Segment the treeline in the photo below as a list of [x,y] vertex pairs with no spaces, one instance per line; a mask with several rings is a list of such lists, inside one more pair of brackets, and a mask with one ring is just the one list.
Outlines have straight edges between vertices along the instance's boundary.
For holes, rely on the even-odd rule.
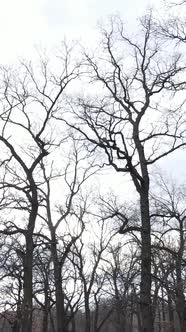
[[[150,12],[139,20],[136,33],[130,34],[119,17],[112,17],[108,26],[101,28],[100,44],[94,52],[75,45],[69,47],[65,42],[54,59],[41,52],[37,63],[21,61],[17,68],[0,67],[0,150],[0,207],[1,213],[0,236],[0,304],[2,324],[7,320],[13,332],[32,332],[39,316],[41,332],[77,332],[80,324],[83,332],[103,332],[106,328],[121,332],[133,331],[146,332],[161,331],[186,332],[185,273],[185,239],[186,223],[184,178],[180,185],[167,179],[165,175],[155,173],[153,165],[159,165],[161,160],[186,146],[185,77],[186,65],[185,48],[185,18],[173,16],[170,9],[163,21],[157,18]],[[121,174],[121,186],[127,186],[127,192],[133,191],[132,203],[120,188],[109,194],[110,178],[104,176],[105,170],[112,176],[116,173]],[[186,1],[182,1],[179,8],[184,8]],[[125,182],[124,174],[130,181]]]

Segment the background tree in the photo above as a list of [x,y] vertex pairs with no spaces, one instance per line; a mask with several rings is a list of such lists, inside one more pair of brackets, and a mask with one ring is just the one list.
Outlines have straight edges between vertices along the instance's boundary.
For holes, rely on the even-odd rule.
[[25,243],[25,249],[23,263],[24,269],[24,273],[22,313],[22,328],[24,331],[31,332],[32,326],[32,295],[33,263],[34,241],[33,237],[39,208],[41,203],[39,193],[39,187],[41,183],[39,179],[40,162],[47,157],[54,147],[54,143],[58,145],[62,138],[56,141],[50,129],[52,114],[57,111],[61,102],[65,90],[70,82],[78,76],[78,65],[73,64],[70,68],[69,58],[70,53],[65,44],[64,49],[59,61],[61,70],[57,73],[53,70],[49,69],[49,62],[46,58],[41,59],[36,74],[34,66],[23,62],[18,71],[9,70],[5,68],[1,68],[1,89],[0,93],[1,97],[0,132],[0,143],[3,153],[1,157],[1,208],[11,211],[13,221],[5,218],[6,227],[3,233],[10,234],[20,233]]
[[[186,313],[185,296],[184,279],[185,281],[184,273],[186,261],[185,258],[185,243],[186,239],[185,235],[186,231],[185,226],[186,226],[185,201],[186,196],[185,193],[185,187],[178,187],[175,183],[169,184],[168,183],[165,176],[164,177],[160,176],[159,193],[153,195],[155,207],[155,212],[154,216],[156,217],[155,224],[155,229],[154,231],[156,235],[156,246],[159,246],[160,250],[167,252],[172,255],[172,264],[174,265],[175,281],[174,287],[175,301],[176,311],[179,319],[180,329],[182,331],[184,331],[186,327]],[[166,245],[168,237],[175,239],[174,244],[170,245]]]
[[[114,233],[110,232],[103,220],[100,220],[100,224],[96,224],[96,219],[94,216],[94,226],[96,229],[97,236],[94,232],[95,240],[90,239],[90,244],[85,246],[83,239],[76,243],[73,252],[72,263],[76,268],[78,272],[80,280],[82,284],[84,300],[85,323],[84,332],[90,332],[92,329],[92,325],[95,332],[97,332],[100,330],[98,321],[99,317],[98,295],[100,294],[104,280],[104,276],[105,275],[101,276],[100,270],[103,257],[106,250],[114,235]],[[95,308],[95,315],[93,320],[94,326],[92,323],[92,317],[91,313]]]
[[[43,206],[45,209],[45,214],[40,216],[47,226],[50,233],[49,245],[51,253],[54,270],[55,300],[57,332],[67,331],[67,321],[65,315],[65,295],[63,289],[63,269],[65,269],[65,264],[72,247],[74,246],[77,240],[81,237],[84,230],[84,222],[87,206],[86,198],[84,199],[80,194],[81,188],[86,180],[97,171],[97,167],[95,167],[91,161],[88,165],[88,158],[86,158],[86,153],[82,151],[82,146],[76,144],[75,139],[72,139],[72,145],[69,145],[71,151],[68,156],[64,171],[63,176],[57,175],[52,175],[52,169],[47,176],[47,171],[43,162],[41,166],[43,174],[44,189],[42,189],[43,202]],[[64,204],[60,203],[58,207],[58,216],[56,219],[56,212],[53,211],[51,195],[51,183],[56,177],[59,181],[60,176],[64,180],[62,183],[64,189],[66,186],[66,194],[65,189],[63,190],[64,196]]]

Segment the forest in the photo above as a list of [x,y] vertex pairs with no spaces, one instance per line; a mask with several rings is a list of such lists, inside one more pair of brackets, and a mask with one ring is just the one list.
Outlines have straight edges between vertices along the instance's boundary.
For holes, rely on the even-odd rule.
[[161,170],[162,160],[166,166],[181,152],[183,157],[186,141],[186,51],[186,20],[184,16],[186,0],[167,6],[167,16],[163,18],[151,9],[136,21],[136,27],[132,31],[119,16],[111,16],[99,29],[99,40],[94,48],[88,49],[76,42],[63,41],[54,55],[42,50],[38,51],[36,60],[20,60],[16,66],[0,66],[0,73],[0,222],[0,332],[186,332],[186,181],[179,176],[179,164],[174,174]]

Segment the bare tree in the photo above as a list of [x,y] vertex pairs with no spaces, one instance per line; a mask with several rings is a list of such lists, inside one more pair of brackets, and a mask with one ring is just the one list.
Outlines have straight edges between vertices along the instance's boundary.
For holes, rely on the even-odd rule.
[[[89,249],[85,244],[82,238],[75,246],[73,253],[72,262],[77,269],[82,284],[83,290],[84,301],[85,319],[85,323],[84,332],[91,332],[93,328],[95,332],[101,331],[100,330],[103,326],[105,321],[103,319],[103,324],[98,321],[99,312],[96,310],[99,310],[98,302],[98,296],[102,290],[104,279],[104,275],[102,279],[99,272],[105,251],[106,251],[115,233],[108,232],[106,225],[103,220],[100,222],[100,226],[97,224],[97,237],[94,233],[95,239],[91,239],[89,245]],[[95,308],[95,313],[94,318],[92,323],[91,319],[91,309]],[[97,223],[95,219],[94,224]]]
[[23,282],[23,273],[22,258],[20,255],[24,249],[22,245],[19,242],[18,236],[14,236],[8,237],[1,234],[1,246],[0,251],[1,255],[0,264],[1,298],[0,300],[1,304],[0,306],[1,310],[1,317],[8,321],[11,327],[13,332],[19,332],[21,325],[21,310]]
[[[153,269],[154,289],[153,302],[154,316],[154,320],[158,326],[159,330],[167,329],[172,332],[175,332],[176,328],[175,317],[175,307],[174,284],[172,276],[174,272],[175,268],[174,261],[171,254],[165,251],[162,256],[157,248],[157,253],[153,252],[153,259],[154,263]],[[169,247],[167,243],[168,248]]]
[[[155,233],[158,237],[156,237],[156,242],[159,237],[159,242],[158,244],[161,251],[169,252],[172,257],[172,261],[174,262],[175,278],[175,287],[174,291],[175,295],[175,299],[176,311],[179,318],[180,330],[183,331],[186,329],[186,302],[185,297],[184,278],[184,270],[186,262],[185,257],[185,243],[186,239],[185,235],[186,229],[186,217],[185,200],[186,196],[184,187],[180,188],[175,185],[174,183],[171,185],[167,183],[166,178],[161,176],[160,179],[160,191],[159,195],[154,195],[154,203],[156,208],[156,212],[154,215],[156,218],[156,228]],[[166,245],[168,235],[175,240],[174,243],[171,247]]]
[[[22,306],[22,331],[31,332],[32,326],[32,290],[34,241],[33,237],[40,204],[39,187],[41,183],[39,179],[39,174],[40,164],[49,154],[54,145],[59,143],[62,138],[56,140],[50,129],[52,114],[56,112],[61,104],[64,91],[70,82],[78,76],[78,65],[70,66],[69,61],[70,53],[65,44],[65,52],[60,56],[61,73],[49,70],[49,61],[46,59],[41,59],[36,73],[35,67],[22,61],[19,70],[15,71],[4,68],[1,69],[1,88],[0,93],[1,97],[0,132],[0,145],[3,152],[1,159],[1,168],[3,174],[0,181],[1,197],[1,209],[10,210],[15,219],[13,223],[9,218],[6,224],[5,229],[1,232],[8,235],[20,233],[25,242],[25,250],[23,259],[24,273],[24,279],[23,290],[24,294]],[[22,217],[22,222],[18,221]]]
[[[51,311],[54,306],[55,302],[53,294],[54,294],[53,270],[52,265],[51,253],[48,248],[48,244],[45,238],[45,242],[42,246],[42,241],[40,240],[38,244],[34,253],[33,277],[33,296],[36,303],[39,307],[41,312],[40,319],[42,322],[41,326],[42,332],[49,332],[49,322],[52,315]],[[37,311],[35,316],[39,313]],[[35,310],[38,311],[36,306]],[[52,331],[55,332],[55,330]]]
[[[132,331],[134,327],[133,319],[136,315],[138,310],[137,308],[139,300],[134,294],[134,288],[137,290],[138,279],[139,275],[139,263],[138,265],[139,258],[135,248],[134,250],[134,242],[130,247],[128,243],[124,244],[120,243],[116,245],[109,245],[109,251],[110,255],[109,259],[106,259],[107,265],[105,269],[106,274],[108,282],[107,287],[107,291],[110,298],[112,302],[113,313],[112,318],[113,325],[115,326],[116,331],[122,331],[122,332],[131,330]],[[138,329],[140,332],[140,323]]]
[[[71,117],[75,117],[75,123],[66,120],[61,116],[60,118],[82,134],[82,138],[87,142],[87,148],[92,151],[101,150],[107,158],[108,162],[104,162],[111,166],[118,172],[130,174],[132,180],[140,199],[141,223],[140,229],[142,242],[141,251],[141,309],[144,332],[153,332],[153,322],[151,302],[151,232],[149,198],[149,188],[150,184],[149,167],[159,160],[185,145],[185,119],[181,108],[171,106],[170,99],[174,97],[171,91],[178,83],[181,74],[186,69],[182,63],[180,54],[166,55],[162,48],[161,41],[154,32],[151,15],[143,18],[140,23],[139,34],[136,39],[129,37],[122,22],[117,18],[111,20],[111,28],[102,30],[102,52],[97,50],[94,56],[85,53],[85,62],[87,73],[94,90],[99,92],[95,97],[80,98],[72,109]],[[123,227],[123,232],[128,223],[124,222]]]
[[[55,303],[56,311],[56,332],[62,332],[67,330],[68,320],[65,313],[65,304],[66,296],[63,287],[63,283],[65,264],[68,258],[69,253],[76,242],[81,237],[84,230],[84,219],[87,212],[87,199],[81,195],[82,186],[97,170],[97,166],[94,166],[92,162],[88,163],[87,153],[82,150],[82,145],[77,143],[73,137],[71,145],[69,141],[70,152],[67,158],[67,163],[64,167],[64,172],[61,177],[60,173],[56,176],[52,174],[52,169],[47,175],[47,167],[41,162],[41,168],[43,173],[44,183],[44,188],[41,190],[43,198],[43,206],[45,209],[45,214],[40,214],[40,217],[46,224],[50,233],[50,238],[48,239],[52,257],[52,261],[54,266]],[[51,201],[51,197],[52,193],[51,188],[51,182],[56,178],[62,178],[63,180],[62,184],[66,191],[63,198],[64,204],[60,203],[57,210],[58,212],[58,216],[56,220],[56,213],[53,213],[53,207]]]

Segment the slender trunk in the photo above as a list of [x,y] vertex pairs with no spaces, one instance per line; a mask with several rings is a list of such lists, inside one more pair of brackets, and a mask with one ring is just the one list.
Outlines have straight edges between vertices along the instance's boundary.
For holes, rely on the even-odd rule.
[[51,332],[56,332],[56,330],[54,320],[53,314],[51,310],[50,311],[49,313],[50,317],[50,328]]
[[179,294],[177,295],[176,306],[176,310],[179,318],[180,326],[180,332],[185,332],[186,330],[186,324],[185,307],[185,301],[184,296],[183,294]]
[[99,312],[99,301],[98,303],[97,299],[95,294],[95,300],[94,298],[95,302],[94,317],[94,324],[93,331],[96,332],[97,332],[98,328],[98,324]]
[[55,230],[52,227],[51,230],[52,241],[51,250],[53,259],[54,269],[54,277],[55,289],[56,309],[56,332],[66,332],[65,325],[65,319],[64,300],[64,294],[62,288],[62,284],[61,267],[60,260],[59,262],[58,256],[56,242]]
[[129,328],[129,332],[132,332],[133,330],[133,326],[134,312],[135,311],[134,304],[134,295],[132,291],[131,298],[131,307],[130,314],[129,318],[130,316],[130,322],[128,330]]
[[45,297],[45,301],[43,309],[43,315],[42,328],[42,332],[48,332],[48,321],[50,306],[50,300],[48,294],[49,287],[48,282],[48,277],[45,281],[44,292]]
[[118,300],[120,299],[116,300],[116,318],[117,328],[117,332],[125,332],[126,330],[126,325],[125,312],[123,312],[123,318],[122,315],[122,304],[120,300]]
[[59,273],[57,279],[55,277],[55,281],[56,293],[55,291],[56,297],[56,321],[57,325],[56,332],[66,332],[65,327],[65,322],[64,315],[65,317],[64,306],[64,295],[62,289],[62,284],[61,286],[62,281],[61,276],[60,278]]
[[184,249],[184,245],[185,243],[184,239],[183,220],[179,220],[180,224],[180,247],[178,252],[178,256],[176,262],[176,283],[177,281],[176,288],[176,310],[179,318],[180,324],[180,332],[185,332],[186,330],[186,304],[184,290],[184,282],[182,276],[182,261]]
[[168,304],[169,320],[169,324],[170,324],[169,328],[170,332],[175,332],[174,321],[174,312],[172,302],[171,296],[170,295],[168,291]]
[[37,187],[33,179],[32,174],[30,171],[27,174],[29,182],[32,196],[31,208],[28,225],[25,234],[26,250],[23,259],[24,272],[23,293],[24,294],[22,308],[22,325],[21,332],[32,332],[32,309],[33,311],[32,304],[32,288],[33,266],[33,255],[34,249],[33,234],[38,211],[38,206]]
[[42,332],[48,332],[48,310],[46,309],[43,310],[43,315],[42,328]]
[[12,330],[14,331],[12,332],[20,332],[21,330],[21,320],[22,316],[21,307],[21,300],[20,296],[22,288],[22,284],[20,282],[19,289],[19,298],[17,306],[17,315],[15,323]]
[[139,309],[137,312],[137,317],[138,327],[138,331],[140,332],[144,332],[142,330],[142,326],[141,313]]
[[[12,327],[12,332],[20,332],[20,324],[19,326],[18,321],[15,321]],[[4,328],[2,328],[2,332],[4,331]]]
[[102,329],[105,324],[106,323],[113,312],[113,307],[112,310],[111,308],[102,320],[97,328],[96,332],[98,332],[102,331]]
[[185,298],[183,290],[183,282],[181,278],[177,278],[176,296],[176,311],[178,315],[180,324],[180,332],[185,332],[186,330],[186,309]]
[[162,316],[163,330],[162,328],[163,332],[165,331],[166,314],[165,309],[164,295],[164,291],[162,286],[161,292],[162,290],[162,307],[161,305],[162,309]]
[[70,323],[71,321],[71,332],[76,332],[76,323],[75,316],[76,315],[72,314],[71,319]]
[[60,264],[56,258],[54,261],[54,273],[55,289],[56,307],[56,332],[66,332],[65,329],[65,319],[64,300],[64,296],[62,288],[62,283],[61,268]]
[[161,324],[162,320],[161,315],[162,314],[161,309],[160,300],[158,303],[157,310],[158,324],[157,323],[158,327],[157,330],[158,328],[158,332],[161,332],[162,328],[161,330]]
[[26,252],[24,258],[24,282],[23,286],[24,296],[22,307],[22,327],[21,332],[31,332],[32,330],[32,282],[32,278],[33,258],[33,250],[34,250],[32,234],[28,231],[27,230],[26,239]]
[[142,326],[141,317],[141,313],[139,299],[138,295],[136,294],[136,290],[134,286],[135,304],[136,302],[136,313],[138,328],[138,332],[142,332]]
[[89,297],[85,295],[85,332],[91,332],[91,317],[89,305]]
[[[156,314],[159,310],[158,296],[160,285],[157,284],[159,283],[155,283],[155,287],[153,299],[152,306],[153,323],[153,325],[156,317]],[[156,276],[156,272],[154,272],[155,274]]]
[[141,254],[141,286],[140,290],[141,296],[141,303],[142,325],[142,332],[153,332],[153,319],[151,301],[151,231],[150,222],[149,203],[148,190],[142,188],[140,195],[140,202],[141,214],[142,228],[141,237],[142,241]]
[[51,237],[51,251],[54,267],[54,278],[55,290],[56,310],[56,332],[67,332],[64,304],[64,295],[62,287],[62,274],[61,276],[62,270],[62,265],[59,259],[58,254],[57,247],[56,232],[55,228],[52,223],[51,213],[50,206],[50,198],[49,200],[50,195],[50,191],[49,182],[48,184],[48,190],[47,205],[47,209],[48,223],[50,231]]

